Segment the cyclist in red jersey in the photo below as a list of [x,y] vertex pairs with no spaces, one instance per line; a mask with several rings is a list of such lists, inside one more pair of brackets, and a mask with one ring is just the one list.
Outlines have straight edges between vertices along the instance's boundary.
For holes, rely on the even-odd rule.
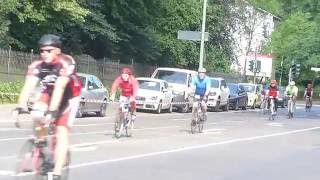
[[308,97],[310,98],[310,103],[312,107],[312,101],[313,91],[312,84],[309,83],[307,86],[306,90],[305,88],[304,96],[305,98]]
[[110,100],[113,101],[114,101],[115,97],[115,93],[118,88],[122,89],[121,90],[120,102],[123,101],[129,100],[131,107],[131,112],[133,116],[133,119],[135,119],[136,115],[135,116],[136,106],[136,100],[135,98],[137,94],[139,84],[135,77],[132,74],[132,73],[131,69],[127,68],[123,68],[121,72],[121,76],[117,77],[113,83],[112,86],[111,91],[111,95]]
[[[277,81],[275,80],[271,80],[270,85],[268,88],[266,95],[267,93],[267,97],[272,97],[274,98],[275,108],[275,112],[277,112],[277,100],[279,96],[279,91],[277,85]],[[268,98],[268,110],[270,106],[270,98]]]
[[56,146],[54,154],[55,160],[54,158],[55,163],[54,170],[51,166],[48,171],[52,171],[54,180],[61,180],[61,173],[66,157],[69,145],[69,129],[73,124],[79,103],[82,86],[80,79],[76,73],[75,66],[75,62],[71,56],[62,53],[61,48],[61,41],[59,37],[51,34],[48,34],[41,37],[39,41],[40,51],[40,59],[34,61],[29,65],[24,86],[19,97],[18,106],[14,111],[18,114],[27,109],[27,104],[28,98],[40,81],[43,86],[40,97],[34,104],[31,113],[36,125],[42,125],[46,122],[54,122],[56,135]]

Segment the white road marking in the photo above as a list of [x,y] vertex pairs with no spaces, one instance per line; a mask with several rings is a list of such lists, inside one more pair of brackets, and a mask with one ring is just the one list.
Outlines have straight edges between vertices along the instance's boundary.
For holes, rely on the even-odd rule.
[[281,136],[299,133],[320,129],[319,125],[318,127],[309,128],[283,132],[270,134],[266,135],[257,136],[242,138],[238,138],[230,140],[200,145],[195,146],[191,146],[180,148],[170,150],[154,152],[150,153],[141,154],[130,156],[120,158],[110,159],[98,161],[94,161],[86,163],[82,163],[74,165],[72,165],[69,167],[73,169],[75,168],[86,167],[96,165],[106,164],[110,163],[123,161],[128,160],[137,159],[155,156],[172,153],[174,153],[193,150],[198,149],[211,147],[216,146],[229,144],[241,142],[252,141],[279,136]]
[[268,123],[267,125],[271,126],[280,127],[281,127],[285,125],[282,123]]
[[82,152],[91,151],[95,151],[97,148],[97,146],[91,146],[87,147],[76,147],[70,148],[70,151],[73,152]]
[[72,126],[74,127],[82,127],[93,126],[108,125],[114,125],[114,123],[110,123],[112,122],[108,123],[100,123],[86,124],[78,124]]
[[3,176],[13,176],[14,174],[14,172],[12,171],[0,170],[0,175]]
[[73,148],[84,147],[97,145],[111,143],[120,142],[116,140],[107,140],[105,141],[99,141],[91,143],[82,143],[71,145],[70,148]]
[[13,131],[32,131],[30,129],[26,129],[14,128],[0,128],[0,132]]
[[170,119],[173,121],[190,121],[190,118],[182,118],[180,119]]

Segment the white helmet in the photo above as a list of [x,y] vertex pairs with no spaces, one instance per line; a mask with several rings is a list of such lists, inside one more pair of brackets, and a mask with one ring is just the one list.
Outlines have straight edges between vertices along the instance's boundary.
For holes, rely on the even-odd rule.
[[290,84],[290,86],[295,86],[295,82],[293,81],[291,81]]
[[198,71],[200,73],[206,73],[206,69],[204,68],[199,68]]

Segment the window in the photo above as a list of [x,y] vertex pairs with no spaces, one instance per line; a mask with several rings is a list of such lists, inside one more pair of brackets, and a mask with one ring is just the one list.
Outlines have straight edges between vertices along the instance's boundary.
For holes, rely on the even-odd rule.
[[226,88],[227,86],[225,80],[222,80],[221,83],[221,87]]
[[103,88],[103,86],[101,82],[97,77],[93,76],[94,85],[94,89],[98,89]]
[[92,78],[93,77],[89,77],[87,78],[88,82],[88,88],[90,91],[90,87],[94,88],[94,82]]
[[138,80],[139,84],[139,88],[142,89],[157,91],[160,91],[160,83],[158,82],[143,80]]
[[164,82],[164,88],[167,89],[168,89],[168,83],[166,82]]
[[182,84],[186,84],[187,83],[188,75],[187,73],[183,72],[170,71],[162,70],[158,70],[156,76],[155,74],[155,78],[156,78],[160,79],[165,80],[170,83]]
[[80,76],[80,79],[83,86],[84,88],[86,85],[86,78],[82,76]]
[[211,79],[211,83],[210,83],[212,88],[219,88],[219,81],[216,79]]

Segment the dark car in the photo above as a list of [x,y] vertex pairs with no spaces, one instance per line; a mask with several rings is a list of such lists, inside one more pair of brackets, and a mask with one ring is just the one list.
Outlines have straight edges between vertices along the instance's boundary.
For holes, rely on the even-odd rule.
[[244,88],[243,85],[232,83],[227,83],[227,85],[229,88],[230,92],[229,103],[229,107],[236,110],[240,108],[242,108],[244,110],[246,109],[248,102],[248,97],[247,93]]
[[283,108],[286,106],[287,106],[288,101],[286,96],[285,95],[285,90],[286,88],[281,86],[279,88],[278,86],[279,92],[279,96],[277,105]]

